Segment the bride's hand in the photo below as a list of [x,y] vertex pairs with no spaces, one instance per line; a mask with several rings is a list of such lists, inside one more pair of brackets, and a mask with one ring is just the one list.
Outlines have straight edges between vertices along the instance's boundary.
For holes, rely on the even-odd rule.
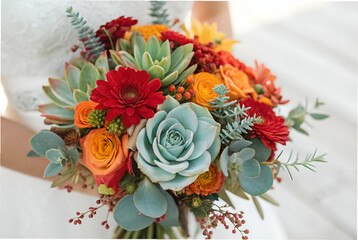
[[[29,175],[40,178],[43,178],[43,174],[49,162],[46,158],[42,157],[27,157],[27,153],[31,150],[30,141],[31,137],[36,133],[29,129],[15,122],[1,116],[1,157],[0,166],[8,168]],[[96,187],[94,189],[88,188],[84,189],[80,186],[74,185],[73,190],[82,192],[93,195],[99,195]],[[55,175],[54,177],[47,178],[45,179],[53,181],[56,177]],[[59,188],[63,190],[63,186]]]

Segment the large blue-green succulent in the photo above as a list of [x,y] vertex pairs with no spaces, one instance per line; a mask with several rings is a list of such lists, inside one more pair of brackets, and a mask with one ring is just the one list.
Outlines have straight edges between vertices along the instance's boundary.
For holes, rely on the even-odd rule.
[[200,174],[208,170],[212,162],[216,157],[220,149],[220,140],[219,136],[220,130],[220,124],[214,120],[207,108],[205,108],[193,103],[186,103],[181,105],[173,98],[168,96],[163,104],[159,106],[159,110],[154,117],[148,120],[146,127],[142,129],[138,136],[136,144],[139,153],[136,156],[136,160],[141,171],[149,177],[154,182],[158,182],[163,188],[178,191],[195,181]]

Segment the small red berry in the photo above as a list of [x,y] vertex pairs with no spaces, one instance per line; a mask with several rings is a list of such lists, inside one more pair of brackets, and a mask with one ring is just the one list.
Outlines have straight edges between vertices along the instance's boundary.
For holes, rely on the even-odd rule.
[[225,229],[228,229],[230,227],[227,225],[225,225]]
[[191,94],[189,92],[185,92],[183,95],[186,100],[189,100],[191,98]]
[[243,233],[248,234],[249,232],[249,230],[247,229],[243,231],[245,232]]
[[247,221],[243,220],[241,222],[242,224],[246,224],[244,223]]
[[176,89],[174,85],[170,85],[169,88],[169,92],[174,92]]
[[108,228],[110,227],[107,223],[105,227],[106,229],[110,229]]
[[100,202],[102,201],[98,200],[97,199],[96,204],[100,204]]
[[80,216],[80,212],[76,212],[77,217],[79,214]]
[[235,234],[236,232],[235,228],[233,231],[232,229],[232,233]]
[[73,219],[69,219],[69,223],[72,223],[73,221]]
[[178,93],[175,95],[175,99],[179,101],[180,100],[182,99],[182,94]]
[[179,88],[178,86],[177,92],[179,93],[183,93],[185,91],[184,87],[180,86]]
[[80,220],[78,220],[78,224],[81,224],[83,222]]
[[190,96],[194,96],[195,95],[195,91],[193,89],[189,89],[188,92],[192,95]]
[[186,80],[188,84],[192,84],[194,81],[193,75],[189,75]]
[[93,214],[89,214],[88,218],[89,216],[89,218],[93,218]]
[[100,224],[103,225],[107,224],[106,223],[106,221],[104,221]]

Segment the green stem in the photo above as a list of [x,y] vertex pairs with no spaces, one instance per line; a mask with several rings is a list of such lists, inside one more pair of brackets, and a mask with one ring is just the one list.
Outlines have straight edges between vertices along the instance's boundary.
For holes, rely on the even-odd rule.
[[148,227],[147,238],[149,239],[153,239],[154,231],[154,224],[152,224]]
[[132,239],[138,239],[138,237],[141,232],[140,230],[136,231],[135,231],[132,237]]
[[133,232],[131,231],[127,231],[123,237],[123,239],[129,239]]
[[167,234],[168,234],[170,239],[177,239],[178,238],[174,232],[172,228],[167,228],[169,229],[165,229]]
[[119,239],[121,234],[122,234],[122,233],[124,229],[118,226],[116,227],[118,228],[116,228],[113,236],[112,239]]
[[103,28],[102,29],[108,37],[111,45],[112,50],[115,50],[111,37],[107,29]]

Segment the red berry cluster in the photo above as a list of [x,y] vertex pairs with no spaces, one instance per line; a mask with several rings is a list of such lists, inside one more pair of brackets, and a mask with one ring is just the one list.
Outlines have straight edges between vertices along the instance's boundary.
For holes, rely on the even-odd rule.
[[112,196],[108,196],[101,194],[100,199],[96,200],[96,204],[101,205],[97,207],[89,207],[87,211],[82,213],[80,212],[76,212],[76,217],[69,219],[69,223],[73,223],[75,225],[80,224],[78,225],[82,224],[82,219],[88,214],[88,218],[93,218],[96,213],[97,210],[104,206],[108,206],[108,210],[106,220],[101,223],[102,226],[105,226],[106,229],[109,229],[108,220],[109,213],[113,211],[118,201],[125,196],[125,194],[124,190],[120,190],[116,195]]
[[68,191],[66,192],[71,193],[73,189],[73,186],[69,185],[65,185],[64,188]]
[[[204,219],[197,218],[196,221],[200,223],[200,227],[203,231],[203,235],[206,236],[206,239],[211,239],[213,232],[209,229],[214,228],[216,228],[219,222],[220,223],[227,229],[228,229],[230,228],[226,221],[224,220],[228,220],[232,223],[233,227],[232,233],[234,234],[236,233],[240,233],[242,237],[242,239],[248,239],[249,229],[243,230],[240,229],[245,222],[243,218],[243,216],[244,212],[242,211],[238,213],[231,213],[228,211],[221,210],[220,206],[218,210],[214,210],[210,212],[208,217],[202,218]],[[223,206],[227,208],[227,205]]]
[[179,101],[183,99],[184,98],[185,100],[189,100],[193,97],[195,93],[193,89],[188,89],[190,90],[185,91],[185,88],[183,86],[179,86],[177,89],[174,85],[170,85],[169,88],[169,92],[174,95],[175,99]]

